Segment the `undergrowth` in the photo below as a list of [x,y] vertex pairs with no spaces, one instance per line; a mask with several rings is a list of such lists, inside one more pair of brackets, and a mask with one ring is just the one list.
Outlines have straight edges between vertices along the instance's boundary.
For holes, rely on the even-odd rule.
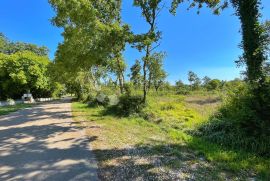
[[[246,173],[243,178],[249,177],[254,174],[259,178],[266,180],[270,179],[270,159],[264,154],[260,154],[267,152],[269,140],[256,137],[250,137],[241,131],[241,127],[237,127],[235,122],[223,119],[219,116],[222,109],[224,109],[216,95],[190,95],[186,96],[176,95],[161,95],[155,96],[151,95],[146,106],[140,110],[139,114],[132,114],[122,117],[116,117],[111,109],[111,114],[107,111],[109,107],[86,108],[87,113],[95,110],[94,117],[88,117],[89,120],[96,121],[106,127],[111,127],[112,129],[108,137],[105,141],[112,140],[111,144],[122,145],[135,143],[141,145],[156,144],[149,137],[155,136],[163,137],[162,140],[167,140],[157,144],[168,145],[172,149],[170,154],[176,156],[181,152],[176,145],[185,145],[195,151],[196,155],[204,155],[207,160],[213,163],[221,170],[228,170],[234,173]],[[132,138],[126,142],[127,137]],[[147,131],[149,128],[151,131]]]

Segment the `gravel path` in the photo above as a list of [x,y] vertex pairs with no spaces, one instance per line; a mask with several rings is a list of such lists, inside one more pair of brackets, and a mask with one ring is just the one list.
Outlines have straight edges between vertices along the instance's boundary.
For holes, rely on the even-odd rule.
[[15,180],[47,180],[51,181],[55,180],[59,181],[78,180],[89,180],[93,181],[98,180],[97,175],[97,165],[93,154],[90,149],[90,140],[84,135],[84,130],[76,128],[71,117],[71,102],[67,99],[57,102],[47,103],[30,108],[25,109],[5,116],[0,116],[0,180],[12,181]]

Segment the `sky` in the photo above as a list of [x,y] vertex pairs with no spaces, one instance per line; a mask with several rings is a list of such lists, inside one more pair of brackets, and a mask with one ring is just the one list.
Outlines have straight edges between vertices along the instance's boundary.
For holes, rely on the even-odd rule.
[[[180,79],[187,83],[187,73],[191,70],[198,74],[200,78],[207,76],[224,80],[231,80],[239,76],[243,68],[237,68],[234,62],[243,51],[238,46],[241,41],[240,28],[240,22],[234,14],[234,10],[231,8],[226,9],[218,16],[212,14],[211,9],[203,8],[198,16],[195,9],[187,11],[187,4],[183,4],[178,8],[176,17],[169,13],[169,3],[166,3],[158,19],[158,28],[162,33],[162,37],[161,44],[156,51],[165,51],[167,56],[164,61],[164,67],[168,74],[168,80],[172,83]],[[0,32],[4,33],[11,41],[20,41],[47,46],[50,50],[50,58],[52,59],[59,43],[63,41],[61,34],[62,30],[54,26],[50,23],[50,19],[54,16],[54,12],[47,0],[0,0]],[[145,33],[149,28],[141,15],[140,9],[132,6],[132,0],[123,0],[122,14],[123,22],[128,23],[134,33]],[[140,59],[143,56],[137,50],[127,46],[124,53],[124,57],[130,67],[134,63],[136,59]],[[266,19],[270,19],[270,0],[262,0],[262,16],[261,21],[265,21]],[[164,2],[171,2],[168,0],[164,0]]]

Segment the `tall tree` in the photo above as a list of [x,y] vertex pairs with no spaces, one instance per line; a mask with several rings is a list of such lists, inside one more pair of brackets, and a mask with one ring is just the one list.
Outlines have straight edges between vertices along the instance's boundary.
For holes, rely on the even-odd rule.
[[[265,31],[260,24],[259,20],[261,16],[260,10],[261,4],[261,0],[199,0],[192,0],[190,7],[195,7],[196,5],[199,9],[203,7],[203,3],[204,4],[213,9],[215,14],[219,14],[219,11],[227,7],[230,2],[235,10],[235,14],[239,19],[241,23],[241,28],[242,38],[241,47],[243,50],[243,54],[237,62],[240,64],[246,64],[246,71],[247,81],[250,87],[250,91],[254,98],[253,99],[252,108],[262,120],[269,120],[270,114],[270,99],[269,92],[270,88],[269,83],[266,82],[266,75],[264,69],[265,62],[267,61],[267,48],[265,42]],[[172,7],[172,12],[175,13],[178,4],[184,2],[184,0],[173,0]]]
[[165,81],[167,75],[164,69],[163,68],[163,60],[165,56],[165,53],[161,53],[163,52],[159,53],[154,53],[150,58],[149,65],[148,70],[149,68],[149,85],[148,89],[150,89],[150,86],[153,84],[154,87],[157,92],[158,90]]
[[189,71],[188,74],[188,81],[189,79],[191,89],[196,90],[194,89],[198,89],[201,83],[200,78],[196,75],[198,74],[193,73],[195,72]]
[[[228,6],[230,1],[236,12],[236,14],[239,18],[241,22],[242,38],[241,47],[245,51],[238,62],[240,63],[245,63],[247,66],[247,70],[246,72],[248,80],[252,83],[255,83],[263,79],[264,79],[262,68],[265,61],[266,61],[263,31],[262,27],[260,25],[259,19],[261,15],[259,11],[260,10],[261,0],[215,0],[217,1],[209,0],[195,0],[191,2],[190,7],[196,7],[197,4],[198,9],[202,8],[204,4],[213,9],[215,14],[219,14],[220,11]],[[171,12],[175,13],[177,8],[178,4],[184,2],[184,0],[173,0]]]
[[52,20],[53,24],[64,29],[64,42],[59,45],[56,55],[56,63],[59,64],[66,65],[67,71],[74,72],[74,71],[89,70],[94,65],[99,67],[104,66],[113,65],[110,70],[114,70],[119,78],[119,83],[121,92],[123,91],[124,77],[124,65],[122,57],[122,52],[129,36],[129,27],[121,22],[121,18],[120,13],[122,0],[72,0],[68,1],[56,0],[51,0],[49,1],[56,12],[56,16]]
[[142,15],[145,19],[148,25],[149,25],[149,29],[147,33],[135,37],[137,44],[134,46],[140,51],[144,50],[145,54],[146,55],[142,58],[143,64],[142,68],[143,70],[143,99],[144,103],[146,102],[147,94],[149,86],[149,72],[148,68],[150,63],[150,59],[152,52],[156,49],[159,44],[158,43],[161,37],[161,32],[157,30],[156,20],[160,13],[162,9],[161,4],[161,0],[134,0],[134,6],[138,7],[141,9]]
[[108,62],[108,67],[110,71],[111,72],[115,74],[119,83],[120,91],[121,93],[125,93],[124,92],[125,76],[124,75],[126,68],[126,64],[122,56],[118,56]]
[[203,86],[206,86],[211,80],[212,79],[207,76],[206,76],[202,79],[203,81]]

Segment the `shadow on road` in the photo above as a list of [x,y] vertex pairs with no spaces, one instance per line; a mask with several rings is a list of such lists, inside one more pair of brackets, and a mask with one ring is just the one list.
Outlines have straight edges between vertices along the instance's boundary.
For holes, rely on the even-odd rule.
[[85,137],[81,130],[72,124],[72,120],[70,110],[70,103],[66,101],[43,104],[30,108],[22,110],[12,114],[0,117],[0,180],[85,180],[97,180],[95,159],[90,149],[90,144],[91,140],[95,140],[95,137],[89,138]]

